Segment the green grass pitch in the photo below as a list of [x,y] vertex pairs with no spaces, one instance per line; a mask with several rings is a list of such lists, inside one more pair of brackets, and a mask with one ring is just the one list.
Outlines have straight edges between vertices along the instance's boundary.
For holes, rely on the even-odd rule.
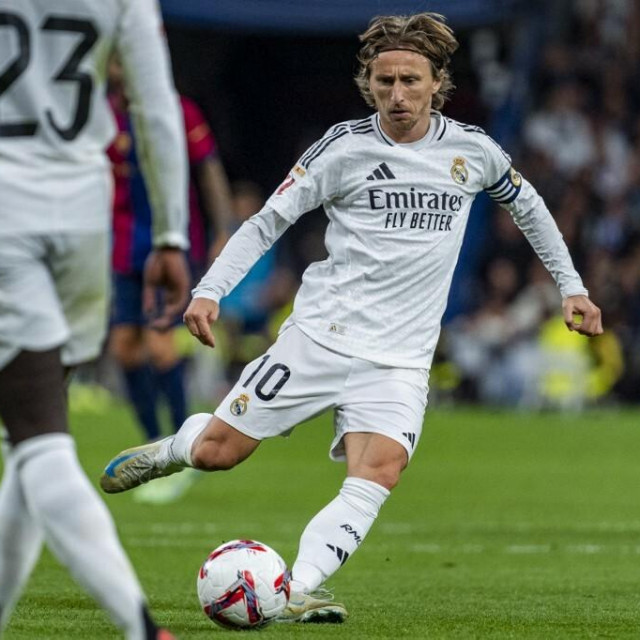
[[[352,614],[342,626],[273,626],[257,632],[263,638],[541,638],[640,638],[640,430],[638,413],[603,410],[579,414],[531,414],[463,409],[429,411],[417,453],[364,545],[328,583]],[[298,428],[291,438],[265,442],[249,461],[229,473],[203,475],[183,500],[167,506],[143,506],[133,502],[130,493],[105,497],[158,620],[184,639],[208,639],[236,634],[216,628],[200,611],[195,592],[196,572],[210,550],[225,540],[250,536],[275,547],[290,564],[294,559],[299,536],[308,519],[337,493],[344,472],[342,465],[329,462],[327,451],[331,436],[331,418],[324,417]],[[6,640],[34,639],[95,640],[119,637],[106,616],[45,551],[7,630]],[[72,421],[84,467],[94,481],[112,454],[139,441],[126,408],[112,402],[105,414],[74,410]]]

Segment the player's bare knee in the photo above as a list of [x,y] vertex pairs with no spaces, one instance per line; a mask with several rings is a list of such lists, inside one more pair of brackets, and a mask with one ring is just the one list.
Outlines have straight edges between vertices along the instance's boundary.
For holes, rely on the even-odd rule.
[[151,353],[150,358],[151,364],[158,370],[162,372],[169,371],[179,363],[180,359],[176,357],[175,353]]
[[149,358],[153,366],[162,371],[166,371],[171,369],[179,363],[181,358],[176,350],[175,343],[175,335],[173,330],[164,332],[160,332],[153,330],[147,330],[145,334],[145,343]]
[[141,366],[145,361],[145,353],[143,345],[139,340],[132,338],[112,339],[109,341],[109,351],[120,366],[127,368],[132,368]]
[[393,464],[384,464],[375,466],[367,465],[359,465],[355,467],[348,472],[349,476],[359,477],[370,481],[380,485],[391,491],[399,482],[401,473],[405,465]]
[[401,471],[400,469],[384,468],[375,472],[375,477],[373,481],[389,490],[391,490],[396,487],[399,482]]

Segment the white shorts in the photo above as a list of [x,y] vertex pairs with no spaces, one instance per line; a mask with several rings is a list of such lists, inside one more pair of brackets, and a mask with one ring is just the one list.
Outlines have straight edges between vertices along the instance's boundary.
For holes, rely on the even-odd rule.
[[62,363],[67,366],[81,363],[96,357],[100,352],[107,328],[110,263],[110,242],[108,234],[103,232],[65,233],[41,235],[0,235],[0,368],[4,367],[22,350],[42,351],[62,346]]
[[292,325],[284,331],[266,353],[246,366],[239,380],[217,409],[214,414],[247,436],[260,440],[278,435],[288,435],[295,426],[329,409],[333,409],[335,436],[330,448],[330,457],[334,460],[345,460],[343,437],[348,432],[380,433],[400,443],[411,458],[421,434],[428,389],[428,372],[423,369],[394,368],[334,352],[313,341],[296,326]]

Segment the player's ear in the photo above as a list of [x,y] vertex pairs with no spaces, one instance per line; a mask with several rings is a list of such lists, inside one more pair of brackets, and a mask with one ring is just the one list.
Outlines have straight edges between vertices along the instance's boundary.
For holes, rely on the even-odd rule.
[[432,87],[432,94],[435,95],[440,89],[442,85],[442,79],[435,78]]

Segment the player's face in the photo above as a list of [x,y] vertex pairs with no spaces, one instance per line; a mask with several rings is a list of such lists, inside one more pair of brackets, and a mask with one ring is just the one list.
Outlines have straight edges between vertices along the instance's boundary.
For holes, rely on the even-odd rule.
[[434,79],[430,62],[424,56],[411,51],[394,50],[381,53],[371,64],[370,87],[380,118],[383,131],[397,142],[411,142],[419,139],[426,134],[430,123],[430,112],[433,95],[440,89],[441,82]]

